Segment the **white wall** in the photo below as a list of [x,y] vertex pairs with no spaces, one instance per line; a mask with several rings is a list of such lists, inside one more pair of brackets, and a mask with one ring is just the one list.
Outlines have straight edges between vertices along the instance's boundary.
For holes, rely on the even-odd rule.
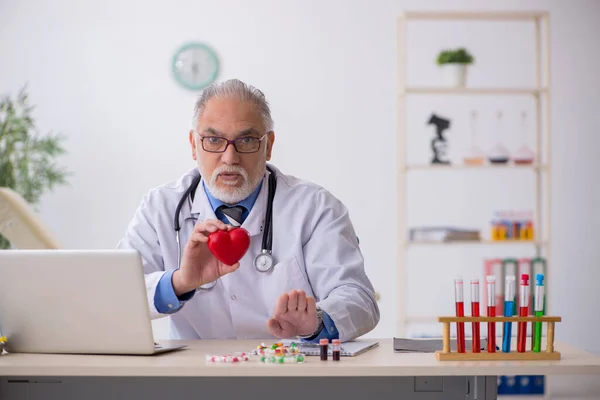
[[[58,0],[51,2],[26,0],[0,3],[0,92],[13,93],[27,81],[41,131],[60,131],[69,137],[64,162],[74,173],[70,185],[44,197],[40,214],[64,245],[71,248],[111,248],[117,244],[142,195],[152,187],[176,178],[194,164],[188,155],[187,130],[195,95],[178,87],[170,75],[170,60],[175,48],[189,40],[207,41],[217,49],[223,65],[220,79],[237,77],[261,88],[271,101],[278,135],[273,160],[282,169],[323,185],[347,204],[361,239],[367,270],[381,296],[382,321],[371,336],[392,336],[395,332],[396,234],[396,17],[403,9],[539,9],[551,11],[552,41],[552,132],[553,136],[552,225],[553,278],[550,288],[556,313],[565,317],[557,332],[557,338],[600,352],[595,334],[600,328],[594,306],[599,303],[596,226],[600,223],[597,153],[600,125],[595,115],[600,104],[600,58],[597,53],[599,3],[594,1],[352,1],[183,1],[174,2],[110,1],[99,2]],[[495,29],[479,23],[480,34],[461,24],[415,27],[409,43],[411,53],[409,79],[414,83],[427,83],[438,78],[432,62],[438,48],[467,42],[479,61],[471,71],[472,84],[531,84],[533,68],[528,28],[517,25]],[[473,175],[460,175],[454,182],[443,176],[417,178],[409,188],[410,224],[465,222],[485,230],[493,208],[531,206],[531,177],[478,175],[476,184],[469,183]],[[412,255],[422,266],[412,269],[409,284],[412,312],[451,312],[451,278],[455,273],[480,274],[481,257],[493,255],[486,250],[441,250]],[[452,117],[451,145],[454,157],[468,142],[468,111],[475,107],[488,115],[499,106],[513,114],[522,109],[532,110],[532,103],[519,98],[504,100],[461,100],[449,104],[448,99],[428,98],[410,102],[411,160],[425,162],[423,149],[432,131],[423,124],[432,109]],[[427,279],[435,289],[428,292],[413,290]],[[503,190],[508,182],[517,184],[518,196]],[[480,205],[498,195],[492,209]],[[514,133],[506,140],[516,146],[520,141]],[[447,211],[431,211],[441,203]],[[157,335],[165,335],[162,325],[157,326]],[[449,267],[443,264],[446,259],[456,261]],[[507,255],[528,250],[506,250]],[[423,299],[422,308],[413,301]]]

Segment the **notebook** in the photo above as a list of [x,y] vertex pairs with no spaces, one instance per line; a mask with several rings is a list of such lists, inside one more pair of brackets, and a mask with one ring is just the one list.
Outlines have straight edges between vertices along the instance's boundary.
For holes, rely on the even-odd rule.
[[[394,338],[393,342],[394,350],[395,352],[414,353],[433,353],[436,351],[441,351],[443,347],[442,339],[418,339]],[[487,339],[480,339],[480,348],[484,351],[487,347]],[[456,351],[456,339],[450,339],[450,346],[452,351]],[[465,339],[465,345],[466,349],[471,349],[471,340]]]
[[[353,357],[361,354],[379,345],[379,341],[351,341],[342,343],[340,352],[341,356]],[[283,340],[282,342],[285,346],[289,346],[294,342],[301,352],[308,356],[320,356],[320,345],[317,343],[310,343],[287,340]],[[328,354],[332,356],[332,348],[331,343],[328,347]]]

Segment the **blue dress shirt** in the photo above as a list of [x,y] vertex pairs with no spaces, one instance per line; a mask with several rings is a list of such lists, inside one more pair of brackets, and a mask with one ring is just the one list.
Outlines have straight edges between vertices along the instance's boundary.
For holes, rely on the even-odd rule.
[[[188,301],[195,295],[195,289],[180,296],[176,296],[172,283],[172,277],[174,270],[169,270],[161,278],[156,288],[154,300],[155,306],[158,312],[166,314],[174,313],[180,309],[186,301]],[[321,339],[326,338],[330,340],[339,338],[339,333],[333,321],[327,313],[323,312],[323,328],[318,335],[308,340],[304,339],[302,341],[317,342]],[[217,208],[226,204],[213,197],[202,181],[202,185],[210,204],[218,219],[227,224],[229,222],[224,214]],[[256,200],[260,192],[262,185],[262,181],[251,195],[242,201],[236,204],[244,207],[245,211],[242,215],[242,222],[246,219]]]

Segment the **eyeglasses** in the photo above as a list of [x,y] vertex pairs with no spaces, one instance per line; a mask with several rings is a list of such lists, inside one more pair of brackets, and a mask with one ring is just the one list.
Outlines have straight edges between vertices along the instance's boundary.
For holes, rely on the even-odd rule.
[[199,136],[202,143],[203,150],[213,153],[221,153],[225,152],[228,146],[232,144],[238,153],[254,153],[258,151],[261,143],[267,135],[267,133],[260,138],[250,136],[242,137],[232,140],[217,136]]

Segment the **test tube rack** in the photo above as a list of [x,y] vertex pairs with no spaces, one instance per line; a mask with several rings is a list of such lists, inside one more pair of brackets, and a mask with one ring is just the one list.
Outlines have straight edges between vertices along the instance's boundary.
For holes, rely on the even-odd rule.
[[[561,360],[561,353],[554,350],[554,341],[555,323],[561,322],[561,317],[553,316],[540,316],[542,317],[530,316],[525,317],[515,316],[508,317],[500,316],[490,317],[486,316],[476,317],[458,317],[454,316],[448,317],[443,316],[438,318],[438,322],[442,323],[443,329],[442,346],[442,350],[435,352],[436,358],[441,361],[486,360]],[[538,322],[545,323],[547,327],[546,345],[546,349],[536,352],[530,351],[531,343],[528,341],[528,350],[524,352],[518,352],[515,346],[512,347],[510,352],[502,352],[501,348],[502,340],[496,337],[496,342],[501,349],[494,352],[488,352],[487,349],[481,349],[480,352],[472,352],[472,349],[466,348],[464,352],[451,351],[450,342],[450,327],[452,323],[465,323],[465,331],[467,328],[467,323],[484,323],[493,322],[500,323],[507,322],[511,322],[515,328],[518,322],[528,322],[528,332],[532,332],[533,323]],[[533,340],[533,334],[530,339]]]

